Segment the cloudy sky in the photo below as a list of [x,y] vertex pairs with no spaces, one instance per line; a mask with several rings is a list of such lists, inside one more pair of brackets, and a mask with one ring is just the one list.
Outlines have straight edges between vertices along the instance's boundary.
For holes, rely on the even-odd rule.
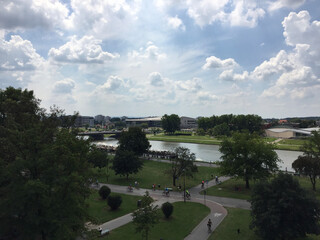
[[0,89],[11,86],[34,90],[36,96],[42,100],[41,105],[47,109],[54,104],[65,110],[68,115],[78,110],[81,115],[138,116],[159,116],[172,113],[191,117],[227,114],[257,114],[264,117],[320,116],[320,7],[319,0],[94,0],[0,0]]

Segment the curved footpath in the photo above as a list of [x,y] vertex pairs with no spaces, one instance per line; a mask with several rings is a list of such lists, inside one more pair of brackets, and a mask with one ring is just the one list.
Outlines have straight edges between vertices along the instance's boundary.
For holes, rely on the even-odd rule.
[[[204,189],[201,189],[201,184],[190,189],[189,190],[191,196],[191,200],[186,200],[189,201],[196,202],[204,204],[210,208],[210,214],[201,221],[192,231],[185,239],[188,240],[204,240],[208,239],[211,233],[209,233],[207,228],[207,224],[209,217],[212,221],[212,231],[214,231],[218,225],[219,225],[227,214],[227,210],[222,206],[230,207],[246,209],[250,209],[251,206],[249,202],[245,200],[202,195],[198,193]],[[113,192],[143,196],[147,190],[151,197],[156,200],[153,204],[160,206],[165,202],[171,202],[183,201],[183,192],[170,192],[170,196],[168,197],[162,195],[163,190],[159,190],[153,191],[149,189],[135,189],[131,192],[128,193],[127,186],[123,186],[108,184],[99,184],[101,186],[105,185],[109,187]],[[131,213],[123,216],[102,224],[100,225],[88,225],[88,228],[93,229],[97,229],[101,227],[103,230],[107,229],[112,230],[119,227],[124,225],[132,221]],[[215,179],[205,184],[205,188],[215,185]],[[220,177],[219,180],[222,181],[229,179],[228,177]]]

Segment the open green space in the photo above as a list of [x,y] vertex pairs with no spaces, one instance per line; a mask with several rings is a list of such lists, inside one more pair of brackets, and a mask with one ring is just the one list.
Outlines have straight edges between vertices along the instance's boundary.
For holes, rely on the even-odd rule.
[[[160,185],[162,190],[166,187],[173,187],[175,191],[178,189],[172,186],[172,179],[171,175],[165,173],[170,170],[171,165],[169,163],[161,162],[156,161],[144,160],[144,164],[143,169],[136,174],[129,175],[128,181],[125,176],[116,175],[112,169],[109,169],[109,174],[110,174],[108,182],[106,176],[106,170],[104,167],[101,171],[99,178],[99,182],[106,183],[115,184],[125,186],[129,186],[130,183],[134,187],[134,182],[138,180],[139,187],[144,188],[151,189],[153,184]],[[194,174],[194,178],[186,177],[186,188],[190,188],[201,183],[202,180],[208,180],[212,179],[211,175],[215,176],[218,170],[217,168],[209,167],[198,167],[198,172]],[[182,187],[184,182],[184,177],[180,177],[176,182],[177,187],[180,183]]]
[[[232,178],[218,185],[216,185],[207,189],[207,195],[223,197],[235,198],[239,199],[250,200],[251,196],[251,188],[252,189],[255,184],[255,181],[250,181],[250,189],[246,189],[244,180],[235,178]],[[299,176],[295,176],[295,177],[303,188],[312,192],[312,186],[308,177],[303,176],[297,177]],[[317,190],[315,193],[317,199],[320,200],[320,181],[318,180],[316,184],[316,188]],[[237,191],[236,189],[237,186]]]
[[[249,228],[251,220],[250,210],[246,210],[234,208],[227,208],[228,214],[221,224],[217,228],[212,234],[208,240],[228,240],[232,239],[243,240],[258,240],[262,239],[255,234],[253,230]],[[308,236],[299,240],[314,240],[319,239],[319,236],[313,235]],[[240,229],[240,234],[237,233],[237,229]]]
[[221,141],[220,139],[215,138],[208,136],[198,136],[194,135],[190,136],[180,135],[166,135],[162,134],[154,135],[151,134],[146,136],[150,140],[160,141],[175,142],[193,143],[204,144],[219,145]]
[[278,143],[282,144],[291,145],[299,145],[303,146],[303,144],[304,144],[308,141],[305,139],[283,139]]
[[[176,239],[174,240],[184,239],[199,223],[203,218],[209,214],[210,210],[209,208],[199,203],[185,202],[177,202],[173,204],[174,208],[172,216],[168,220],[164,218],[164,215],[159,210],[159,217],[160,221],[151,230],[149,237],[150,240],[169,239]],[[141,240],[142,238],[140,233],[135,233],[135,227],[133,223],[129,223],[119,228],[112,230],[109,235],[102,237],[96,238],[103,240],[121,240],[125,239],[136,240]]]
[[122,203],[119,209],[115,210],[116,211],[111,211],[110,208],[107,203],[107,200],[102,200],[99,195],[97,190],[91,190],[91,194],[89,198],[87,199],[87,203],[89,206],[88,210],[89,212],[90,217],[93,219],[92,222],[98,224],[106,222],[132,212],[137,209],[137,201],[143,197],[140,196],[136,196],[114,193],[109,194],[112,195],[120,195],[122,198]]

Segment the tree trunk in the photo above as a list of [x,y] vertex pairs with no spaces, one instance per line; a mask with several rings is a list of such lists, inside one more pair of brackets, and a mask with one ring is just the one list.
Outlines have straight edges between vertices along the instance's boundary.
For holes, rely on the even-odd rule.
[[126,178],[128,181],[128,178],[129,174],[126,174]]
[[176,186],[176,178],[177,177],[173,176],[173,186]]
[[313,176],[309,175],[311,183],[312,183],[312,187],[313,191],[316,191],[316,176]]
[[249,183],[249,179],[246,175],[245,177],[246,187],[246,189],[249,189],[250,188]]

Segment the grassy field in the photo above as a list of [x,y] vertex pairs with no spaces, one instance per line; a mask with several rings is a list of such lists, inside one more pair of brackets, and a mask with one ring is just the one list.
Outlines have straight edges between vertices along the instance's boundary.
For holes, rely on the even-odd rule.
[[[251,190],[245,188],[245,182],[241,179],[237,179],[233,178],[220,184],[207,189],[207,195],[225,197],[242,199],[247,200],[249,200],[251,195]],[[312,186],[308,177],[301,177],[296,176],[293,178],[296,178],[299,182],[301,186],[302,187],[307,190],[312,191]],[[315,193],[317,199],[320,200],[320,181],[318,180],[316,187],[317,191]],[[252,189],[255,183],[254,181],[250,181],[250,188]],[[240,188],[236,192],[235,187],[236,187]]]
[[[188,203],[178,202],[173,203],[174,207],[173,214],[167,221],[163,216],[162,211],[159,215],[160,222],[153,227],[150,233],[149,240],[170,239],[176,239],[174,240],[184,239],[199,223],[204,217],[208,215],[210,211],[208,207],[198,203],[186,202]],[[140,233],[135,233],[135,227],[133,223],[130,223],[114,230],[108,235],[104,237],[100,237],[95,239],[104,240],[121,240],[125,239],[136,240],[141,240],[142,238]]]
[[[212,234],[208,240],[228,240],[232,239],[241,240],[261,240],[249,227],[251,221],[250,210],[246,210],[233,208],[227,208],[228,214],[224,220]],[[304,238],[298,240],[314,240],[319,239],[319,236],[311,235]],[[237,233],[237,229],[240,229],[240,234]]]
[[96,190],[92,190],[92,192],[88,200],[87,199],[87,203],[89,206],[89,214],[92,219],[93,219],[92,222],[97,224],[106,222],[124,215],[132,212],[137,209],[137,201],[143,197],[137,196],[127,195],[123,194],[119,194],[111,193],[111,195],[120,195],[122,198],[122,203],[119,209],[115,210],[116,211],[111,211],[107,203],[107,200],[102,200]]
[[[105,175],[106,170],[102,169],[99,179],[99,182],[127,186],[131,183],[133,187],[135,181],[138,181],[141,188],[151,189],[153,183],[157,185],[160,184],[162,189],[166,187],[172,187],[172,177],[168,174],[166,174],[170,169],[171,164],[167,163],[144,160],[144,165],[143,169],[136,174],[130,175],[128,180],[123,176],[115,175],[114,171],[110,169],[109,171],[110,175],[107,183],[106,173]],[[196,185],[200,184],[202,180],[211,179],[211,175],[215,176],[218,170],[216,168],[204,167],[198,167],[198,172],[194,174],[194,178],[186,178],[186,189]],[[177,187],[180,183],[183,187],[183,177],[179,178],[176,183]]]
[[154,135],[150,134],[146,136],[150,140],[160,141],[175,142],[193,143],[204,144],[219,145],[221,141],[222,140],[216,139],[218,138],[213,138],[209,136],[195,136],[171,135],[166,135],[162,134]]

